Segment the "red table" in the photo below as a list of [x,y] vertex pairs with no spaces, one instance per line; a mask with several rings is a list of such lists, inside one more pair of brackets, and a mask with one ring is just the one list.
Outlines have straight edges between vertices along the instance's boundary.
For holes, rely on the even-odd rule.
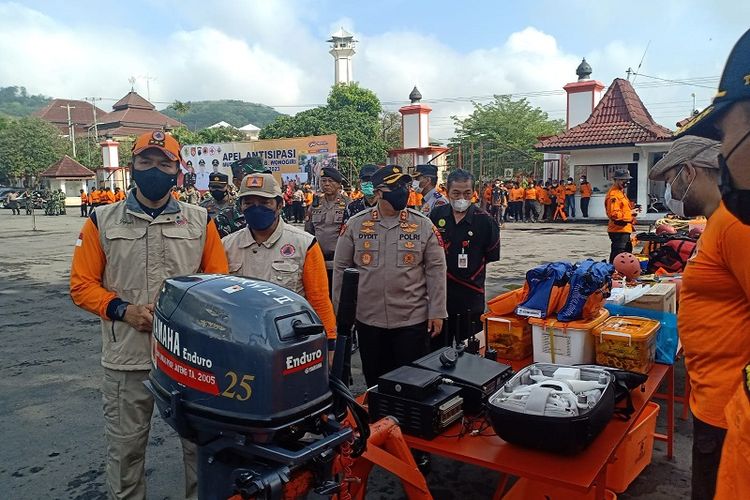
[[[651,370],[643,391],[636,389],[631,392],[635,411],[630,420],[624,421],[614,418],[589,447],[579,454],[572,456],[562,456],[533,450],[509,444],[496,436],[485,436],[443,437],[457,435],[461,430],[461,424],[457,423],[450,427],[440,436],[432,440],[426,440],[406,435],[404,437],[409,447],[470,464],[501,472],[501,480],[494,498],[500,498],[504,492],[508,475],[516,476],[564,487],[574,491],[584,493],[595,487],[597,500],[604,498],[607,468],[616,449],[626,436],[630,428],[664,379],[673,380],[673,366],[656,364]],[[674,396],[670,382],[669,392],[672,396],[667,398],[668,412],[668,448],[671,456],[673,434]]]

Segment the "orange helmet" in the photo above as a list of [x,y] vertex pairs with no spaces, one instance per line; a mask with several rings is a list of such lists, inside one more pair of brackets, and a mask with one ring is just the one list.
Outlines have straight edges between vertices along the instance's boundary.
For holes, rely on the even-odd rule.
[[638,278],[642,271],[640,263],[637,257],[631,253],[627,252],[624,252],[617,255],[614,259],[613,263],[616,271],[627,279],[632,280]]

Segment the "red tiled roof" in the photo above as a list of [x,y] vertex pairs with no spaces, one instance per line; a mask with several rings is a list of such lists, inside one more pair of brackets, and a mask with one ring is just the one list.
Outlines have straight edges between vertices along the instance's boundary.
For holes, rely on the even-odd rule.
[[115,136],[136,135],[155,130],[161,130],[167,127],[180,127],[182,123],[155,110],[155,106],[132,90],[113,106],[114,111],[110,113],[99,123],[98,128],[100,135],[109,134]]
[[147,100],[134,91],[131,91],[113,105],[113,110],[119,110],[129,108],[133,108],[149,110],[154,110],[156,107]]
[[614,81],[586,121],[572,128],[554,136],[540,140],[534,147],[540,151],[555,151],[607,146],[625,146],[643,142],[654,142],[672,139],[671,131],[655,122],[629,82],[619,78]]
[[96,117],[97,121],[102,121],[107,114],[104,110],[94,106],[89,102],[79,100],[61,99],[53,99],[49,104],[33,113],[33,115],[53,124],[65,135],[69,133],[67,109],[66,105],[70,105],[71,122],[74,124],[76,134],[86,133],[88,127],[94,122],[94,110],[96,110]]
[[94,172],[85,167],[73,159],[66,155],[62,159],[50,166],[50,167],[40,174],[40,177],[65,178],[94,178]]

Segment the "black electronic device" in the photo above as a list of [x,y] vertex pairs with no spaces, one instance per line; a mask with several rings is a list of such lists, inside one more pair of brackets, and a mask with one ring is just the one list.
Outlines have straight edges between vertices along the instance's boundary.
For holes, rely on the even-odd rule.
[[405,365],[381,376],[378,381],[378,386],[379,392],[402,397],[407,399],[422,400],[434,394],[437,390],[441,382],[441,376],[433,371]]
[[[414,366],[440,373],[444,378],[449,379],[458,387],[462,389],[462,396],[464,400],[464,412],[471,414],[475,414],[481,411],[484,402],[512,376],[512,370],[510,366],[490,360],[480,356],[446,347],[433,352],[413,362]],[[451,365],[452,360],[455,359],[455,363]]]
[[457,420],[463,416],[463,401],[460,388],[448,385],[439,385],[433,394],[421,400],[411,399],[396,395],[384,393],[378,385],[368,391],[368,408],[372,422],[388,416],[393,417],[397,420],[402,431],[407,434],[426,439],[432,439]]

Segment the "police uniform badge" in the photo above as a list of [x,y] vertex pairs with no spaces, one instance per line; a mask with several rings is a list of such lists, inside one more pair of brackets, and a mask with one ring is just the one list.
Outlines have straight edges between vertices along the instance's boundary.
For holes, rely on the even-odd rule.
[[405,253],[403,257],[403,263],[407,265],[410,265],[414,263],[415,259],[415,257],[413,253]]
[[361,257],[362,263],[365,265],[369,265],[372,261],[372,255],[369,253],[363,253]]
[[414,249],[415,247],[415,246],[414,242],[410,241],[406,241],[404,245],[406,249]]
[[370,249],[371,247],[371,241],[367,240],[365,242],[364,240],[363,247],[366,249]]

